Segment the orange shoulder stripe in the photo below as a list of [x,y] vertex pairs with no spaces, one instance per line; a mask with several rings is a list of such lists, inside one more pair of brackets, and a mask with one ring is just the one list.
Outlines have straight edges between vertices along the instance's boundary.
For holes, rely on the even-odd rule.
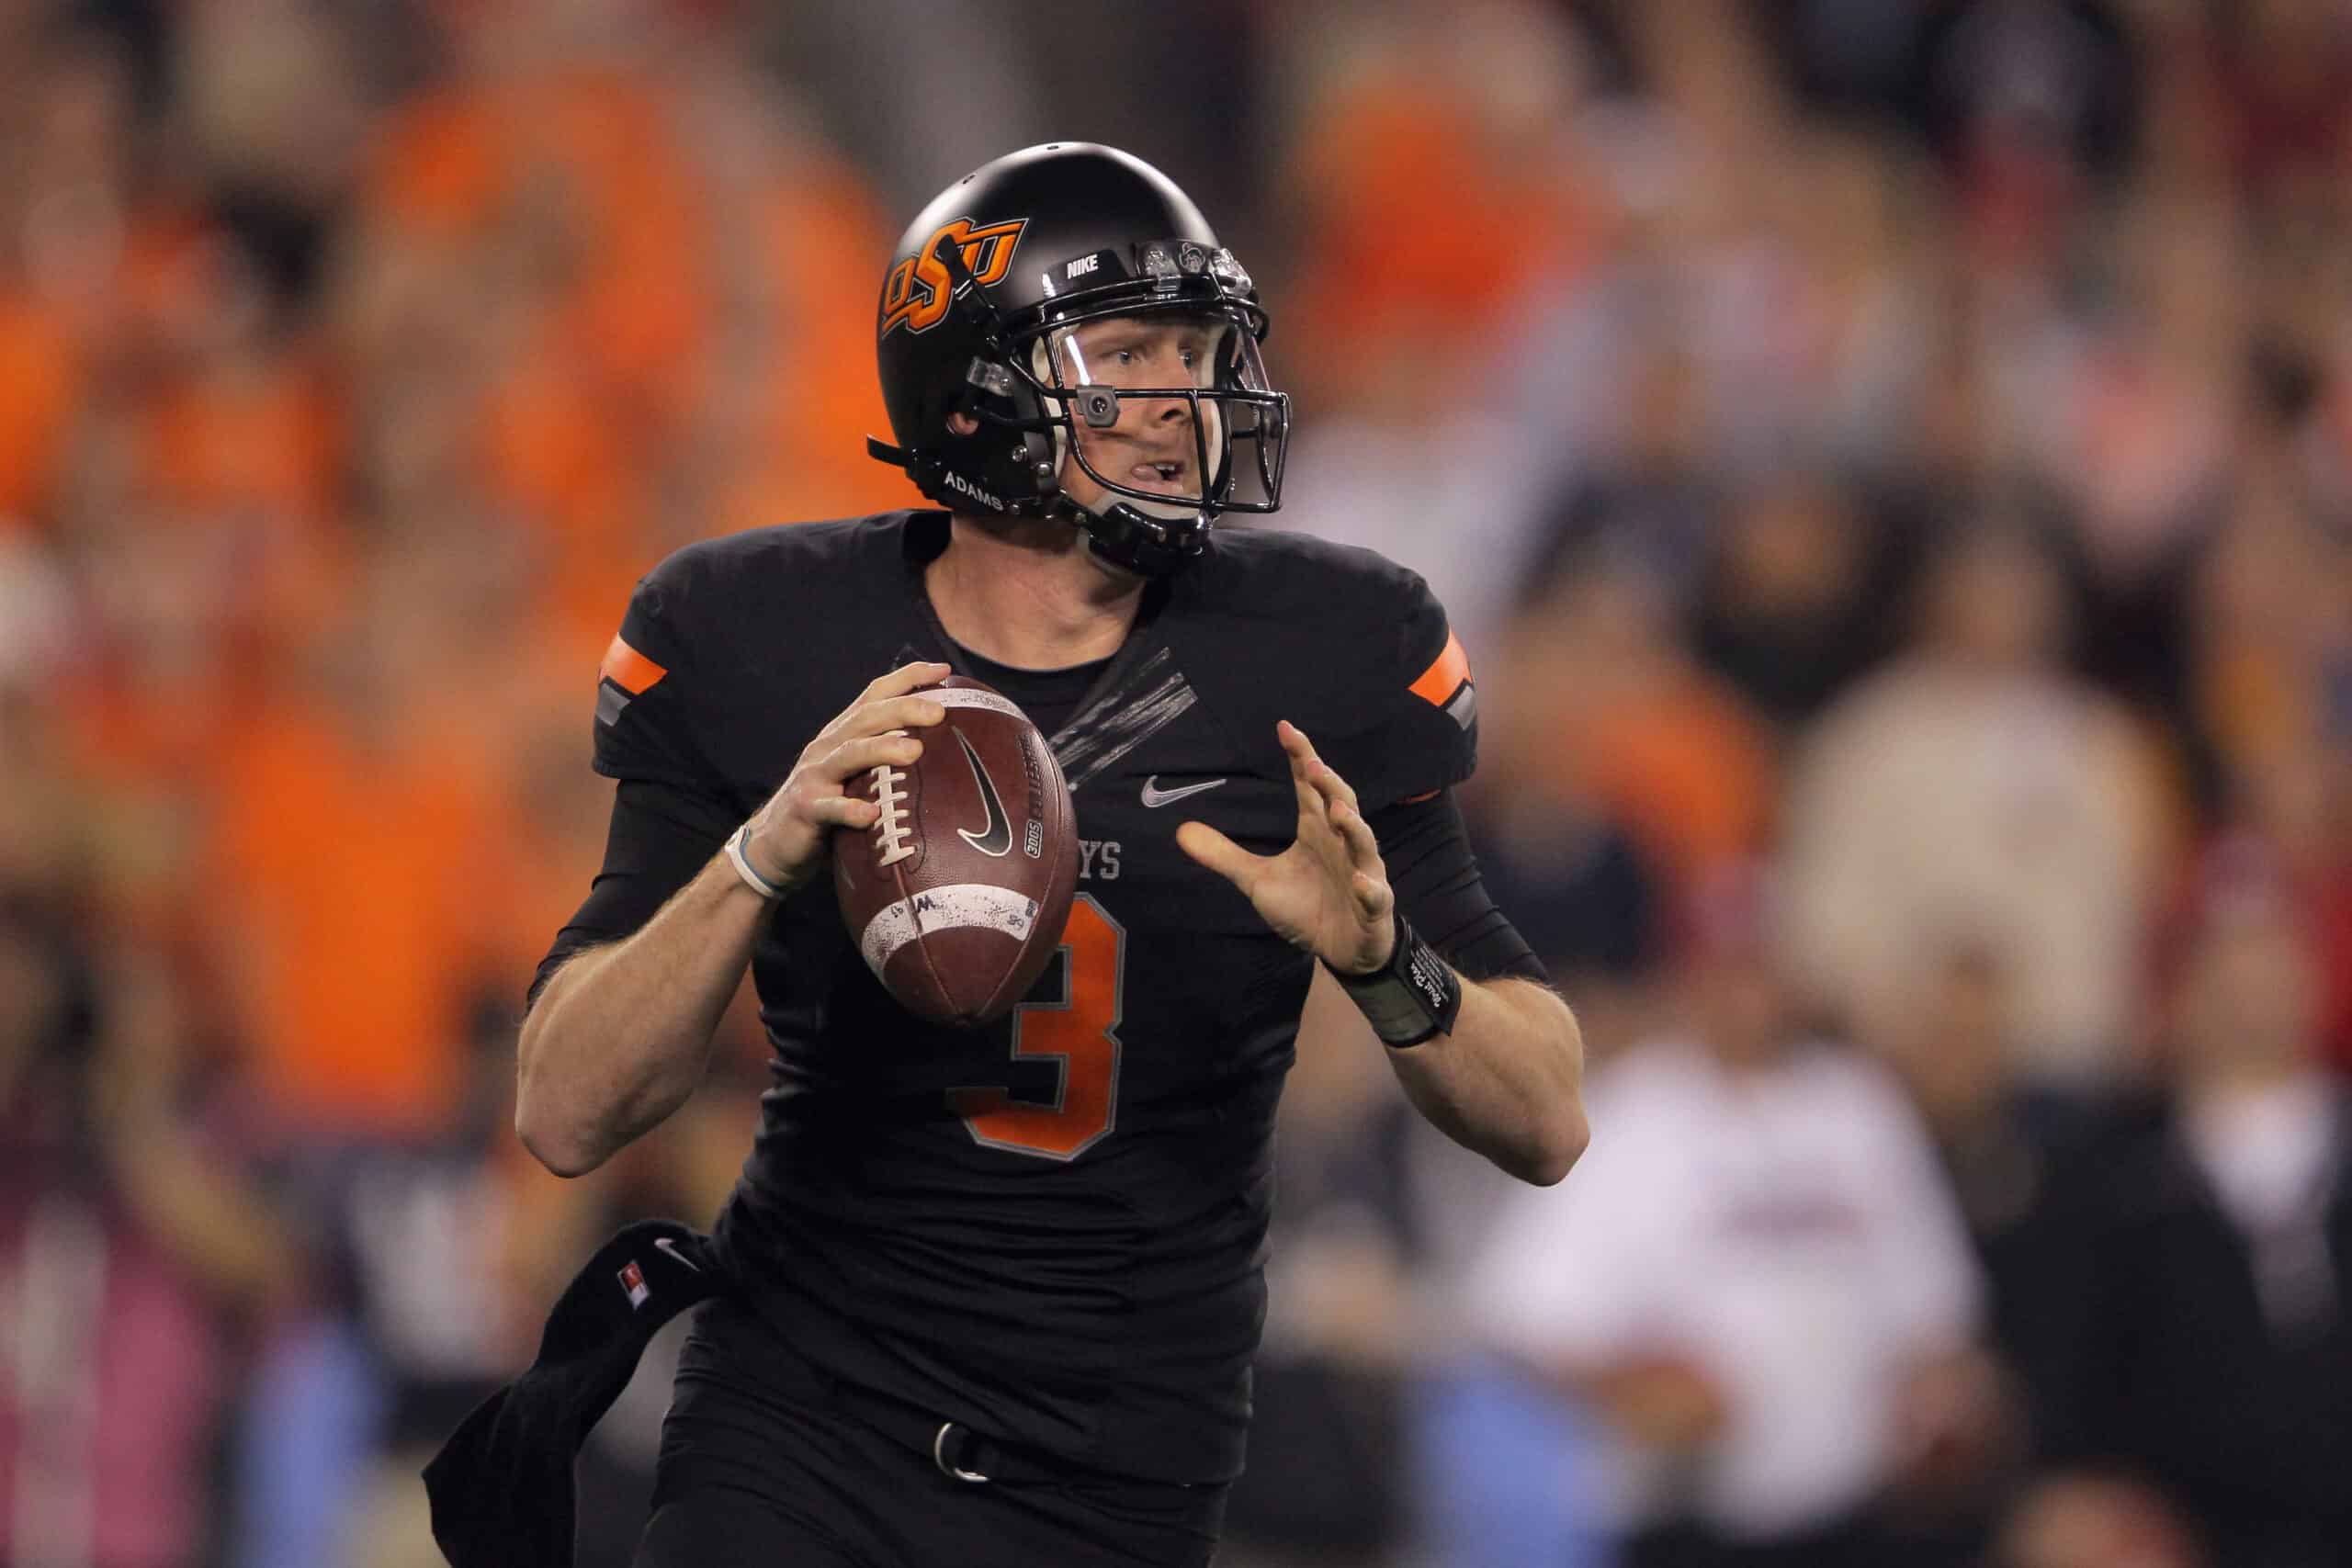
[[1457,637],[1449,630],[1447,643],[1434,662],[1411,683],[1409,691],[1434,705],[1442,707],[1469,678],[1470,672],[1466,656]]
[[608,647],[600,666],[599,680],[609,680],[632,696],[639,695],[664,678],[668,670],[643,656],[616,634]]

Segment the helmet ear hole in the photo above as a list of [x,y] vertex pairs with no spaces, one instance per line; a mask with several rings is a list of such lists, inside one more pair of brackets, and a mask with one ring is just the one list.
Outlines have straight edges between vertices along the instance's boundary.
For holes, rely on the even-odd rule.
[[960,409],[948,412],[944,422],[949,433],[961,437],[969,437],[977,434],[980,428],[978,420],[970,412]]

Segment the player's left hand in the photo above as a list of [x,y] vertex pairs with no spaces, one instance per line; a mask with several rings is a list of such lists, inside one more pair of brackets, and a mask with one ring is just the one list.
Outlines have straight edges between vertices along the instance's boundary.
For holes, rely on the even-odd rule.
[[1205,823],[1187,820],[1177,831],[1177,845],[1195,862],[1224,875],[1244,893],[1272,931],[1343,974],[1370,974],[1388,962],[1394,943],[1393,897],[1375,840],[1351,786],[1317,756],[1305,734],[1285,720],[1276,729],[1289,762],[1300,808],[1295,840],[1277,856],[1253,854]]

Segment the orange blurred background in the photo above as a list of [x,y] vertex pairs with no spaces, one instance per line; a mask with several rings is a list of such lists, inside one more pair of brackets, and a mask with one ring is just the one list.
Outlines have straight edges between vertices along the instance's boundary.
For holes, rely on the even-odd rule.
[[[1125,144],[1186,184],[1261,283],[1300,426],[1282,525],[1373,545],[1428,575],[1450,607],[1485,693],[1484,765],[1467,797],[1491,884],[1582,1013],[1597,1061],[1684,1026],[1725,879],[1770,877],[1760,942],[1804,1016],[1899,1083],[1973,1239],[1987,1240],[1963,1134],[1987,1105],[2040,1095],[2102,1122],[2192,1090],[2238,1015],[2190,984],[2215,928],[2214,865],[2241,868],[2310,1006],[2285,1021],[2301,1074],[2352,1070],[2352,26],[2334,0],[1689,0],[1069,5],[594,0],[0,0],[0,1560],[27,1568],[433,1563],[413,1467],[474,1398],[527,1360],[539,1314],[587,1244],[622,1217],[715,1212],[755,1122],[762,1047],[740,1008],[713,1086],[671,1125],[588,1181],[554,1182],[507,1130],[513,1026],[529,975],[595,869],[609,788],[586,767],[595,665],[638,575],[695,537],[916,502],[862,442],[885,430],[869,344],[874,295],[905,215],[975,163],[1054,135]],[[1316,1015],[1293,1091],[1256,1500],[1238,1500],[1231,1562],[1477,1562],[1513,1556],[1463,1521],[1463,1472],[1498,1453],[1430,1416],[1496,1194],[1413,1128],[1351,1018]],[[1955,1506],[1947,1560],[2099,1568],[2045,1516],[2236,1568],[2197,1502],[2137,1472],[2125,1501],[2041,1486],[2023,1461]],[[594,1561],[626,1563],[662,1395],[655,1375],[611,1423]],[[1537,1477],[1553,1562],[1618,1562],[1639,1529]],[[1616,1382],[1554,1388],[1536,1445],[1574,1469]],[[1317,1514],[1319,1401],[1376,1428]],[[1998,1328],[2002,1260],[1985,1349],[2033,1382]]]

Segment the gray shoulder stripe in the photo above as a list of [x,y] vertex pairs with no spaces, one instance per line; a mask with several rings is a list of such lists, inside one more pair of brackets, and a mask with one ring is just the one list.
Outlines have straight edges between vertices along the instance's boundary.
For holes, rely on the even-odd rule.
[[1443,710],[1464,730],[1469,729],[1475,721],[1476,707],[1475,686],[1465,682],[1460,691]]

